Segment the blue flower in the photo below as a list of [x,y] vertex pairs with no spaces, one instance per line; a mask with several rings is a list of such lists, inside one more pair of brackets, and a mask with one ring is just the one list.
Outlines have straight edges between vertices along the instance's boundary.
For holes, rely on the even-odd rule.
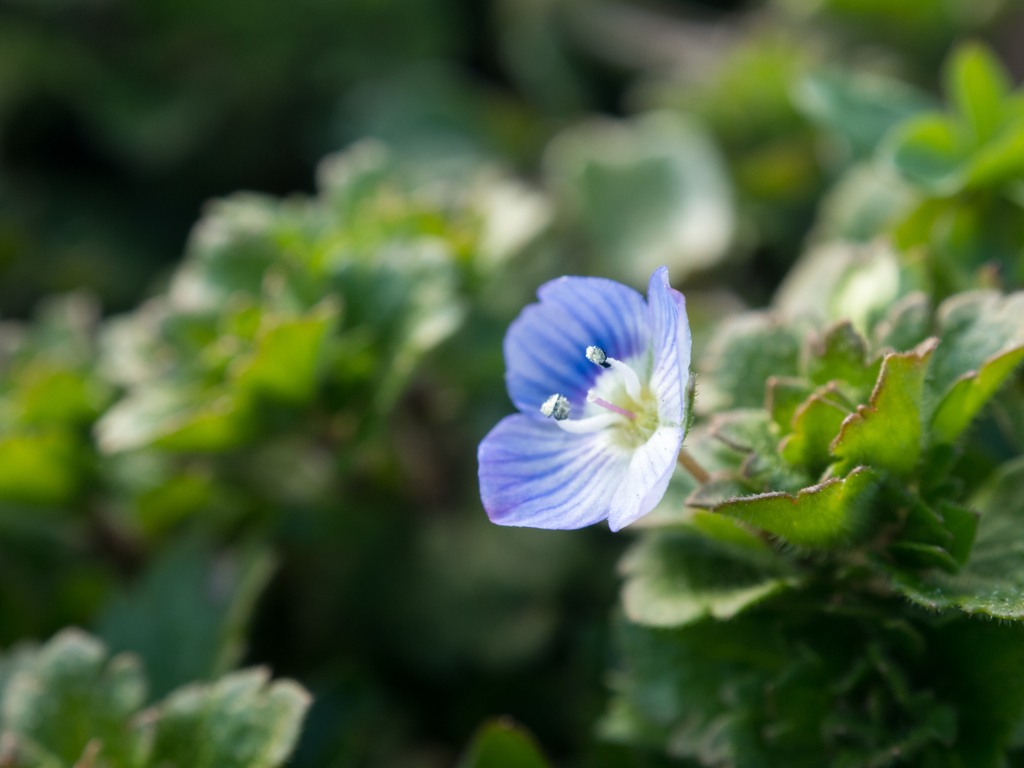
[[497,524],[555,529],[576,529],[607,519],[612,530],[618,530],[652,510],[661,499],[673,473],[685,431],[691,343],[684,297],[669,286],[667,268],[662,266],[650,278],[647,303],[637,291],[608,279],[568,276],[547,283],[538,290],[539,304],[528,305],[510,326],[504,340],[507,390],[519,413],[504,418],[481,442],[478,452],[481,499],[491,520]]

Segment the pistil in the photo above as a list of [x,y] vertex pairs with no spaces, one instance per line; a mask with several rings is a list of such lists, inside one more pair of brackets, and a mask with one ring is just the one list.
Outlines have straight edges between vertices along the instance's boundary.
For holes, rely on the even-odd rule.
[[596,395],[591,390],[587,396],[587,401],[632,420],[637,419],[636,414],[631,411],[611,403]]

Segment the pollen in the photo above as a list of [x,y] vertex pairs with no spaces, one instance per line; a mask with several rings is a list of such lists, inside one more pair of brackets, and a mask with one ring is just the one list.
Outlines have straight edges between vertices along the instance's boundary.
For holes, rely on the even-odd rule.
[[562,421],[568,419],[570,412],[570,404],[566,397],[559,394],[553,394],[540,406],[540,411],[544,416],[553,418],[557,421]]
[[588,360],[604,368],[610,368],[611,364],[607,362],[608,358],[605,352],[602,348],[595,346],[588,346],[585,353]]

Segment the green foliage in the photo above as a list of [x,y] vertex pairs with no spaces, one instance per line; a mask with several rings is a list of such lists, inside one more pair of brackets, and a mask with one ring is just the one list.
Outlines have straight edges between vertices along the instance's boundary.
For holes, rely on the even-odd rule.
[[668,627],[689,624],[710,616],[719,619],[728,619],[742,610],[798,582],[788,563],[757,539],[739,544],[735,541],[721,541],[692,532],[668,530],[646,537],[635,545],[621,562],[620,569],[626,580],[622,595],[625,612],[631,621],[650,626]]
[[551,184],[569,213],[587,235],[599,259],[598,270],[642,287],[653,270],[664,264],[677,279],[714,265],[725,255],[733,237],[735,214],[729,179],[715,145],[700,127],[669,113],[652,113],[623,124],[595,120],[575,127],[556,137],[548,148],[547,163]]
[[[106,317],[80,293],[45,301],[30,321],[0,324],[0,630],[4,644],[85,625],[103,641],[69,629],[42,647],[16,645],[0,659],[0,765],[101,767],[451,765],[475,722],[511,710],[539,737],[505,719],[484,721],[460,763],[470,766],[634,766],[1003,768],[1024,755],[1023,564],[1018,562],[1024,434],[1024,303],[1024,231],[1024,101],[994,53],[969,34],[1012,46],[1014,24],[997,27],[1002,0],[783,0],[725,14],[645,3],[508,0],[478,4],[278,3],[137,6],[118,2],[13,3],[0,11],[0,300],[7,317],[22,316],[41,291],[89,286],[102,295]],[[541,282],[561,274],[608,274],[640,287],[662,262],[686,295],[699,370],[685,454],[660,507],[635,525],[631,542],[601,531],[551,533],[489,526],[475,496],[473,445],[510,407],[502,386],[501,333]],[[270,660],[318,693],[300,741],[308,693],[241,664]],[[289,197],[239,192],[206,204],[179,265],[169,266],[201,201],[237,189],[310,191]],[[616,654],[610,653],[605,628],[623,550]],[[606,680],[613,694],[596,746],[591,736]]]
[[505,718],[483,724],[478,730],[459,763],[459,768],[545,768],[549,765],[532,737],[524,730]]
[[147,696],[147,679],[137,656],[127,653],[110,657],[101,642],[77,630],[65,630],[37,651],[15,657],[15,670],[3,686],[0,725],[8,765],[38,768],[105,765],[109,768],[143,768],[147,766],[221,766],[265,768],[282,765],[292,753],[310,698],[298,684],[286,680],[270,683],[267,671],[259,668],[233,673],[209,685],[194,684],[180,689],[149,709],[143,709]]
[[[980,668],[964,638],[976,638],[1013,670],[1020,664],[1017,625],[986,626],[969,617],[976,612],[1008,620],[1024,617],[1023,567],[1017,562],[1021,465],[1019,458],[979,484],[978,470],[964,461],[977,438],[968,427],[994,398],[1020,362],[1021,294],[965,293],[946,300],[933,313],[926,295],[912,292],[899,300],[828,326],[828,307],[795,319],[754,312],[723,325],[708,349],[703,378],[713,395],[711,420],[697,428],[687,450],[709,476],[695,483],[682,510],[658,510],[622,562],[625,664],[601,732],[612,741],[652,746],[702,765],[771,766],[998,765],[1011,746],[1010,733],[1024,712],[1024,702],[1010,681]],[[993,722],[983,722],[972,709],[972,695],[1006,708]],[[707,513],[739,521],[741,533],[697,521]],[[799,351],[776,356],[772,340],[783,338]],[[756,387],[761,387],[764,410],[755,409]],[[865,265],[832,265],[855,273]],[[680,505],[679,496],[668,496],[662,505]]]

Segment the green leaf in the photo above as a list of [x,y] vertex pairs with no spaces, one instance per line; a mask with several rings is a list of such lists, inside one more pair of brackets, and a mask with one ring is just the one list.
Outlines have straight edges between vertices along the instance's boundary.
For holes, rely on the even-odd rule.
[[257,600],[273,573],[275,559],[267,549],[255,547],[239,552],[217,554],[194,541],[182,541],[170,547],[153,562],[132,589],[114,597],[103,610],[97,622],[97,632],[114,651],[131,650],[141,655],[149,672],[154,697],[163,696],[175,687],[196,680],[212,679],[232,669],[243,657],[249,620]]
[[886,356],[868,406],[859,406],[856,413],[846,418],[831,447],[832,452],[841,462],[836,474],[843,474],[855,465],[868,464],[902,475],[908,474],[914,470],[920,457],[922,446],[921,407],[925,373],[938,340],[932,339],[921,344],[913,351],[906,353],[893,353]]
[[933,417],[931,428],[935,439],[939,441],[951,442],[964,430],[982,407],[995,393],[1024,358],[1024,344],[1004,353],[995,355],[983,362],[979,370],[968,372],[958,379],[940,403]]
[[337,323],[339,312],[338,302],[329,296],[302,318],[280,320],[262,329],[256,340],[257,347],[253,357],[236,359],[230,372],[242,389],[286,402],[301,403],[313,396],[317,382],[316,377],[326,336]]
[[765,408],[771,415],[772,419],[784,433],[792,428],[792,420],[797,408],[812,394],[812,388],[807,381],[801,378],[791,378],[772,376],[766,381],[765,402]]
[[797,581],[788,563],[769,549],[730,545],[684,531],[663,531],[647,535],[628,551],[619,567],[626,579],[622,595],[626,614],[630,620],[644,625],[665,627],[680,626],[709,617],[728,619],[750,606],[782,590],[796,585]]
[[927,114],[909,119],[895,128],[885,143],[885,153],[894,167],[911,182],[920,186],[933,195],[943,197],[956,193],[966,182],[965,163],[969,156],[969,152],[952,121],[942,114]]
[[781,459],[777,450],[780,431],[764,409],[738,409],[714,415],[708,430],[709,436],[725,445],[740,459],[735,477],[754,491],[769,489],[796,490],[807,484],[809,479],[803,471],[794,468]]
[[986,46],[975,42],[969,42],[959,46],[950,58],[947,66],[945,87],[948,97],[969,126],[974,141],[979,144],[985,143],[995,134],[1003,119],[1003,103],[1010,94],[1012,82],[1005,69]]
[[220,452],[239,446],[247,436],[249,415],[234,396],[219,389],[196,392],[163,384],[140,389],[117,403],[98,421],[96,427],[97,443],[103,453],[113,453],[153,445],[176,451]]
[[848,320],[842,320],[827,330],[823,336],[813,333],[809,335],[804,354],[804,367],[807,377],[816,384],[822,385],[834,380],[844,381],[858,388],[869,388],[874,380],[874,374],[867,364],[868,344]]
[[940,399],[931,423],[932,431],[937,441],[952,441],[965,429],[976,414],[995,393],[1024,357],[1024,292],[1018,292],[1002,298],[997,292],[976,291],[957,295],[942,303],[937,314],[942,340],[934,356],[930,385],[932,390]]
[[873,151],[888,130],[895,124],[922,110],[934,108],[934,100],[925,93],[901,81],[864,73],[836,68],[804,77],[794,89],[794,101],[797,107],[813,121],[844,137],[855,159],[865,157]]
[[269,682],[269,671],[263,668],[254,668],[230,674],[209,685],[193,684],[177,690],[155,708],[156,729],[152,763],[163,768],[276,768],[288,759],[297,741],[305,714],[311,702],[309,694],[300,686],[289,680]]
[[967,189],[973,189],[997,186],[1016,179],[1024,172],[1024,120],[1018,119],[1009,125],[993,140],[975,152],[968,168]]
[[736,219],[730,177],[725,162],[710,135],[700,125],[673,113],[659,111],[628,120],[592,119],[567,129],[553,139],[546,154],[546,172],[563,208],[580,227],[610,275],[638,285],[645,284],[651,272],[665,263],[678,280],[690,273],[713,266],[725,255],[733,236]]
[[930,380],[931,389],[936,395],[943,396],[962,375],[979,369],[988,358],[1015,348],[1024,342],[1024,292],[1017,292],[1004,297],[995,291],[969,291],[952,296],[939,306],[936,317],[942,342],[935,353]]
[[465,753],[458,764],[458,768],[549,768],[549,764],[531,735],[507,718],[500,718],[483,724],[477,731]]
[[830,462],[829,447],[836,436],[849,411],[834,402],[818,394],[814,394],[796,410],[792,420],[793,433],[787,435],[779,446],[779,453],[787,461],[793,464],[809,467],[820,471]]
[[107,649],[97,640],[78,630],[63,630],[40,649],[35,658],[12,677],[4,690],[1,727],[6,739],[24,740],[58,760],[54,765],[72,766],[98,743],[99,755],[105,763],[118,768],[127,768],[144,765],[146,741],[144,731],[130,720],[146,700],[146,682],[138,658],[127,653],[108,659]]
[[959,569],[959,563],[948,551],[941,546],[916,542],[900,541],[889,545],[887,549],[899,562],[907,567],[918,569],[923,568],[939,568],[949,573],[956,573]]
[[909,351],[922,342],[932,333],[932,308],[928,295],[920,291],[915,291],[903,297],[892,306],[884,318],[874,328],[875,349],[891,348],[898,352]]
[[888,568],[893,587],[915,602],[933,609],[958,608],[968,613],[981,613],[1001,618],[1024,619],[1024,498],[1019,491],[1024,480],[1024,460],[1018,459],[1000,470],[996,477],[972,498],[970,505],[980,510],[975,541],[971,549],[970,542],[973,513],[956,505],[942,505],[940,509],[954,538],[953,550],[959,560],[967,549],[971,554],[956,576],[934,571],[916,574],[893,568]]
[[[809,547],[829,547],[841,545],[859,535],[868,519],[868,507],[878,483],[878,476],[869,467],[857,467],[843,479],[833,478],[818,485],[803,489],[795,496],[779,492],[730,499],[707,507],[717,513],[731,516],[775,535],[792,544]],[[692,497],[688,503],[692,506],[701,506]]]
[[946,528],[953,537],[952,545],[947,548],[957,561],[962,565],[968,561],[977,533],[979,514],[973,509],[945,501],[941,501],[938,506]]
[[699,400],[705,409],[720,410],[728,408],[761,408],[765,398],[765,385],[769,377],[794,377],[798,375],[798,363],[802,336],[780,318],[766,313],[747,313],[725,320],[710,343],[702,369],[704,373]]
[[44,505],[64,504],[73,500],[79,492],[84,479],[86,466],[83,455],[83,447],[73,434],[63,429],[49,429],[44,431],[10,435],[0,438],[0,499]]

